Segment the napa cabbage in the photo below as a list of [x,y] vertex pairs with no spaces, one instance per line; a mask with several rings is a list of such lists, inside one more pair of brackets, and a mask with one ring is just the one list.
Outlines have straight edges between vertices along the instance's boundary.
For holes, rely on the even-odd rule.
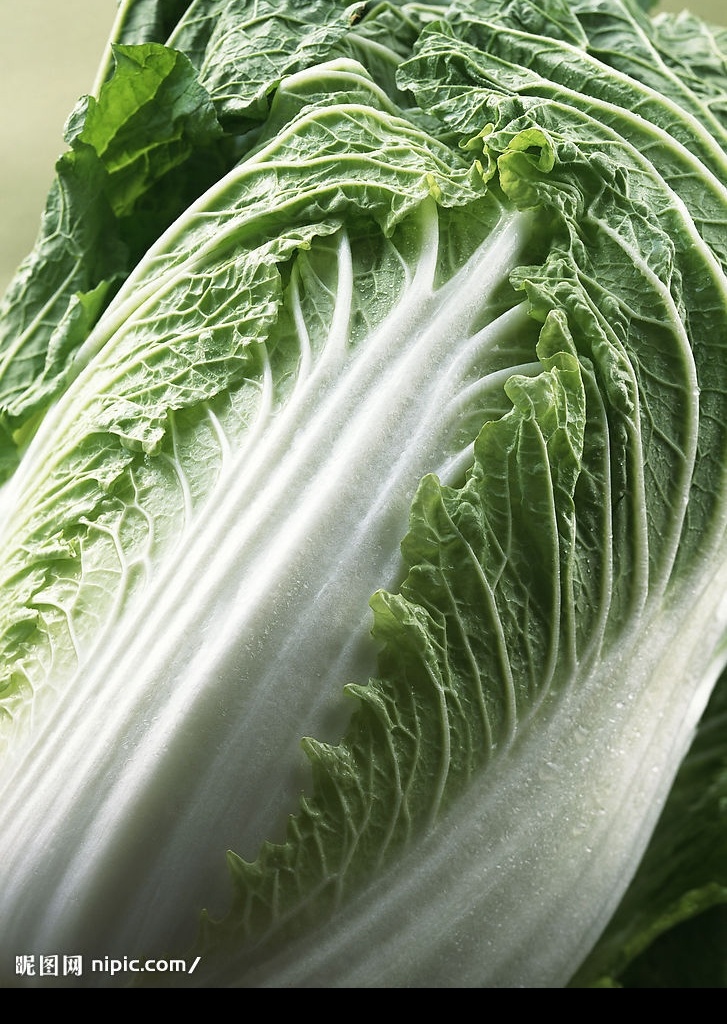
[[[721,859],[700,857],[706,835],[721,835],[723,688],[717,682],[727,659],[727,179],[724,33],[692,18],[650,17],[631,0],[455,0],[450,4],[124,0],[93,92],[73,110],[36,245],[7,291],[0,317],[0,664],[2,981],[21,984],[16,957],[197,957],[195,972],[171,982],[204,986],[552,986],[614,983],[660,931],[726,899]],[[68,983],[102,985],[149,979],[85,974]],[[699,739],[671,790],[701,720]]]

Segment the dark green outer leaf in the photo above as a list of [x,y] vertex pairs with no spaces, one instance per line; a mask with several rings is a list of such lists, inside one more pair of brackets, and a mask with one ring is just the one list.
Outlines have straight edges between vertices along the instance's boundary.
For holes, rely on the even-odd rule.
[[[97,101],[90,96],[80,102],[67,124],[69,151],[60,158],[35,249],[23,264],[5,296],[0,314],[0,411],[6,442],[0,461],[6,470],[14,465],[16,443],[7,444],[14,433],[23,444],[27,430],[64,386],[65,375],[73,354],[86,339],[96,320],[139,256],[157,236],[160,216],[173,216],[212,181],[210,176],[219,172],[218,143],[221,133],[213,107],[185,57],[155,44],[117,48],[117,73],[102,89]],[[154,202],[155,194],[163,197],[153,217],[145,221],[138,218],[138,202]],[[207,153],[207,166],[200,167],[197,156]]]

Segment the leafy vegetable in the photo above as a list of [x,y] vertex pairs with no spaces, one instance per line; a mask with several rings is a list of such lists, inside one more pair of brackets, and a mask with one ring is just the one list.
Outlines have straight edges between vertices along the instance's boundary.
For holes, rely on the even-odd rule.
[[[174,984],[300,986],[547,986],[619,983],[657,933],[725,899],[720,857],[698,858],[704,835],[719,849],[724,690],[727,560],[727,214],[724,35],[693,18],[651,18],[630,0],[343,4],[128,0],[120,6],[98,93],[75,108],[36,247],[8,291],[0,319],[1,522],[0,645],[3,768],[0,841],[4,979],[18,956],[200,957],[199,968]],[[713,689],[710,711],[667,804],[667,796]],[[653,832],[654,842],[621,909],[614,914]],[[96,973],[81,984],[118,984]]]
[[723,735],[727,688],[721,679],[714,692],[691,749],[680,770],[645,857],[624,900],[597,947],[578,972],[575,983],[582,985],[609,984],[618,978],[638,987],[722,987],[725,983],[724,932],[727,889],[725,871],[725,788],[727,781]]

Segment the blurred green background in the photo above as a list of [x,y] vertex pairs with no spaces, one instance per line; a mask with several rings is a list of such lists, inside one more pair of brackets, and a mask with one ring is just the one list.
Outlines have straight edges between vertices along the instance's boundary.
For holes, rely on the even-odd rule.
[[[19,262],[32,247],[56,158],[64,148],[61,130],[78,97],[90,91],[116,11],[116,0],[0,0],[0,293],[4,288]],[[688,5],[695,13],[722,24],[727,18],[725,0],[662,0],[661,9],[677,11]]]

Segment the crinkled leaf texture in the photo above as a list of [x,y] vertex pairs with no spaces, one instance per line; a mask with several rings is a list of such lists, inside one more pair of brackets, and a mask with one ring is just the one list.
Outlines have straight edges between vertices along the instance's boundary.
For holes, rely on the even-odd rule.
[[[508,5],[506,24],[483,2],[454,4],[449,22],[409,21],[418,45],[397,79],[420,109],[407,112],[350,56],[301,69],[302,52],[321,60],[315,32],[271,76],[294,72],[253,97],[260,124],[248,154],[173,223],[144,256],[64,367],[62,392],[44,413],[2,495],[0,610],[4,776],[0,798],[2,956],[67,949],[88,955],[179,955],[193,943],[199,909],[207,906],[194,985],[537,986],[565,984],[602,931],[638,862],[724,658],[727,399],[724,158],[710,118],[696,119],[682,90],[658,103],[651,85],[586,54],[588,4]],[[243,59],[243,40],[194,17],[195,2],[177,28],[202,74],[223,42]],[[598,70],[590,97],[556,78],[565,63]],[[490,45],[509,25],[511,65]],[[541,48],[533,54],[523,12],[536,19]],[[140,23],[160,31],[157,6],[145,4]],[[332,13],[323,41],[329,45],[341,26]],[[215,99],[232,121],[243,108]]]

